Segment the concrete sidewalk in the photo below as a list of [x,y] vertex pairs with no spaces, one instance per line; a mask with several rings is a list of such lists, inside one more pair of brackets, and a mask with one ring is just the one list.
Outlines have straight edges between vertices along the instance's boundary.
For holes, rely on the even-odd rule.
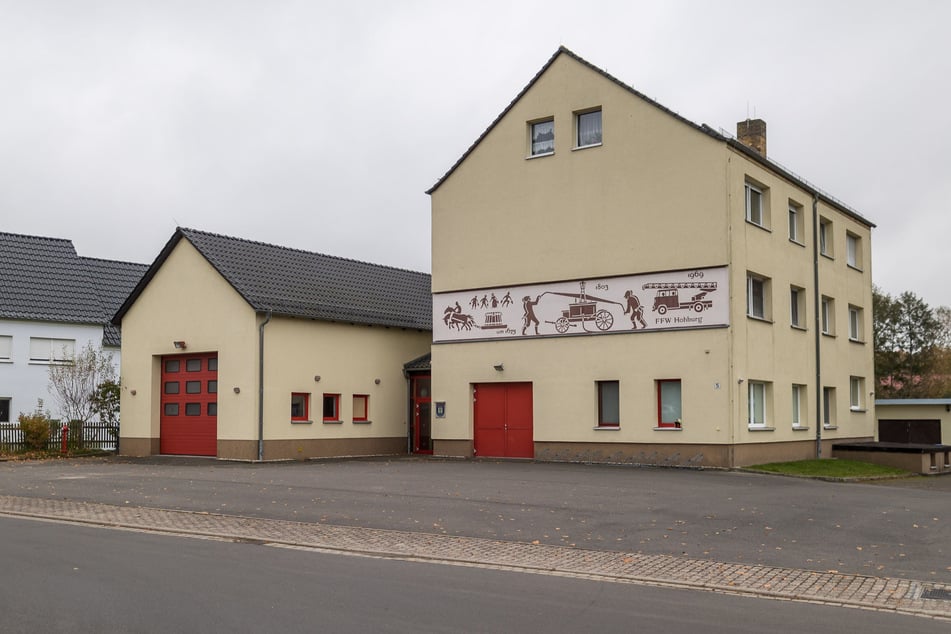
[[611,581],[696,589],[776,599],[808,601],[951,620],[951,586],[901,579],[717,562],[680,557],[520,543],[495,540],[286,521],[37,498],[0,496],[0,514],[191,536],[212,537],[270,545],[291,546],[364,555],[458,565],[488,567],[541,574],[555,574]]

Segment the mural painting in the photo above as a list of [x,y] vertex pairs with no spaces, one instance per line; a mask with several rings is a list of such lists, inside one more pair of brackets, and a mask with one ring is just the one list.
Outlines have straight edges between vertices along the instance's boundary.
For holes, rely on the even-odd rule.
[[583,335],[727,326],[729,322],[728,267],[716,267],[671,272],[636,275],[435,294],[433,299],[434,319],[434,342],[527,338],[542,336]]

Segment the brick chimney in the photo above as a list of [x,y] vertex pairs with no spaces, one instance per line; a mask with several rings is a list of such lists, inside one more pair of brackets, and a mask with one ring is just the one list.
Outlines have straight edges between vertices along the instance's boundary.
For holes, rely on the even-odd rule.
[[737,137],[738,141],[751,148],[763,156],[766,157],[766,122],[761,119],[749,119],[737,123]]

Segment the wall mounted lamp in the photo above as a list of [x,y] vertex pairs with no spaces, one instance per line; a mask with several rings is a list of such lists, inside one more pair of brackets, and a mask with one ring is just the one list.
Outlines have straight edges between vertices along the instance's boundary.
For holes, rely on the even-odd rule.
[[174,341],[173,344],[175,349],[182,350],[186,349],[186,342],[184,341]]
[[240,387],[235,386],[233,389],[233,390],[235,394],[239,394],[240,392]]
[[494,368],[497,372],[501,372],[504,370],[504,366],[503,363],[500,363],[493,366]]
[[374,382],[376,385],[380,385],[381,384],[381,380],[380,378],[376,378]]
[[314,377],[314,381],[317,382],[318,382],[321,380],[321,376],[319,375],[315,375]]

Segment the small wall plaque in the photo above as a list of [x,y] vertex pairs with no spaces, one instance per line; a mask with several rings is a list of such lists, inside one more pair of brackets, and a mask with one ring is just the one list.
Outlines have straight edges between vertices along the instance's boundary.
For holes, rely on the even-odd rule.
[[435,404],[435,418],[445,418],[446,403],[443,401],[436,401]]

